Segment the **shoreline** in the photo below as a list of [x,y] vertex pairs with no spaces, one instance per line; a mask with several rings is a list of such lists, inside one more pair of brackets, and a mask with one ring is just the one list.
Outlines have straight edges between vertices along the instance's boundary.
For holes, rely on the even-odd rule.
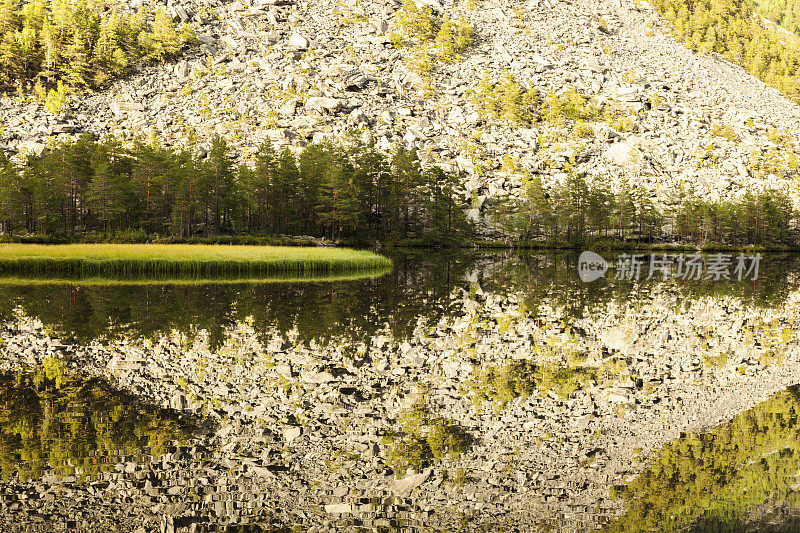
[[800,253],[800,245],[732,245],[714,244],[656,243],[652,244],[623,242],[589,242],[578,245],[559,243],[552,244],[524,242],[511,243],[503,241],[483,240],[468,241],[454,244],[386,243],[377,243],[350,241],[336,243],[322,239],[299,237],[251,237],[223,236],[208,238],[176,239],[171,238],[136,241],[105,239],[77,238],[71,239],[38,237],[28,237],[0,238],[0,246],[7,244],[24,244],[50,246],[64,246],[81,244],[156,245],[161,246],[178,245],[231,246],[277,246],[289,248],[341,248],[388,250],[438,250],[453,251],[466,250],[531,251],[557,252],[606,251],[700,252],[735,252]]

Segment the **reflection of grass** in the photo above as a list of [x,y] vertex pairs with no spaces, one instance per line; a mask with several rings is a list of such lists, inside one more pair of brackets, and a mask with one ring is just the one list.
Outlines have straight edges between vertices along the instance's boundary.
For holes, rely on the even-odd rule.
[[317,274],[305,276],[293,275],[289,273],[277,273],[268,277],[212,277],[208,278],[196,277],[155,278],[146,276],[132,279],[128,278],[119,279],[114,277],[78,277],[74,278],[7,276],[0,275],[0,285],[13,286],[53,285],[96,286],[158,285],[194,285],[217,284],[295,283],[302,282],[312,283],[350,281],[382,276],[390,272],[391,268],[375,268],[377,269],[350,273],[333,273],[326,275]]
[[139,278],[144,276],[165,278],[186,277],[269,277],[276,274],[289,275],[310,275],[336,273],[347,273],[386,268],[392,264],[389,259],[370,252],[336,248],[211,245],[103,244],[50,245],[4,244],[0,246],[0,273],[42,276]]
[[664,447],[655,457],[651,466],[637,478],[613,491],[627,502],[628,510],[625,516],[606,528],[610,531],[736,531],[745,529],[742,525],[753,508],[769,501],[789,501],[793,507],[799,503],[798,493],[793,489],[800,464],[800,400],[798,387],[792,387],[708,433],[686,435]]
[[190,435],[175,413],[155,407],[141,404],[128,394],[114,389],[99,380],[85,381],[66,374],[62,363],[57,359],[49,359],[31,373],[19,372],[0,373],[0,471],[5,480],[16,474],[20,480],[38,477],[51,468],[59,475],[93,476],[102,471],[112,471],[120,456],[132,456],[137,462],[149,457],[155,458],[164,453],[170,441],[184,439]]

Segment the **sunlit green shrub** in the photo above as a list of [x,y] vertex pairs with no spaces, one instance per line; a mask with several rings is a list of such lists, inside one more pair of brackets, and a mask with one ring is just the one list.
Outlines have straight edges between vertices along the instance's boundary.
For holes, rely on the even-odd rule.
[[509,71],[505,71],[498,81],[488,75],[484,76],[476,89],[470,92],[470,100],[477,107],[482,118],[498,120],[513,125],[519,125],[531,122],[533,120],[535,108],[538,102],[538,98],[535,90],[523,88]]
[[445,18],[434,40],[438,50],[438,56],[443,60],[449,62],[455,61],[462,52],[472,43],[474,36],[474,29],[465,19],[461,19],[458,23],[455,23],[448,18]]
[[580,120],[599,121],[602,116],[602,107],[596,104],[590,99],[580,94],[575,87],[569,86],[560,96],[552,92],[546,95],[540,109],[541,119],[545,122],[556,124],[560,124],[567,120],[575,121]]
[[399,415],[398,429],[388,431],[383,440],[384,444],[388,446],[386,453],[386,462],[394,470],[397,477],[401,477],[409,469],[418,472],[444,458],[455,460],[469,447],[472,439],[461,427],[452,420],[439,417],[432,417],[425,407],[419,402]]
[[490,366],[476,370],[469,383],[476,409],[480,409],[484,401],[492,402],[498,410],[505,408],[508,403],[519,397],[526,397],[534,391],[536,366],[528,362],[516,362],[503,365]]

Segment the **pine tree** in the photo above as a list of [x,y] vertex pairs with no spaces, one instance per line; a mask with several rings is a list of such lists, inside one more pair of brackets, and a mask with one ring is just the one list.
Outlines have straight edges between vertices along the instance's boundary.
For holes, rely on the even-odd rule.
[[24,213],[22,209],[24,204],[24,199],[22,193],[22,185],[19,171],[16,167],[7,157],[4,152],[0,152],[0,231],[6,234],[13,234],[15,229],[23,224],[24,220]]
[[428,232],[439,245],[449,245],[455,243],[459,237],[466,233],[468,225],[464,214],[466,206],[463,201],[459,201],[455,192],[458,182],[458,176],[444,171],[438,167],[434,167],[428,173],[427,181],[430,185],[431,190],[429,202],[426,208],[429,220],[427,226]]
[[316,224],[318,200],[319,193],[325,181],[327,166],[331,164],[331,156],[328,151],[332,149],[327,142],[322,144],[312,144],[304,148],[298,159],[298,166],[300,178],[301,215],[304,221],[305,231],[313,231]]
[[37,48],[37,42],[38,42],[36,30],[33,27],[25,26],[22,31],[17,34],[18,43],[21,55],[22,67],[22,75],[25,80],[35,77],[41,62],[39,51]]
[[[550,197],[544,189],[541,177],[535,176],[531,181],[527,188],[526,207],[525,211],[526,219],[524,222],[524,238],[529,239],[537,239],[540,237],[547,239],[547,235],[551,230],[553,223],[553,209],[550,201]],[[554,241],[556,236],[551,234]]]
[[72,43],[66,50],[67,63],[66,70],[67,68],[66,79],[70,86],[77,87],[83,87],[88,85],[88,77],[90,70],[90,65],[85,38],[80,32],[76,31],[74,34]]
[[280,233],[291,232],[297,221],[296,217],[299,180],[299,172],[296,159],[287,147],[279,155],[277,159],[277,166],[272,197],[272,212],[276,230]]
[[101,223],[105,232],[115,228],[120,228],[122,224],[121,218],[126,209],[127,191],[125,175],[117,173],[114,162],[114,157],[111,146],[103,144],[97,146],[92,155],[92,177],[87,190],[87,199],[94,214]]
[[238,231],[252,232],[254,228],[253,224],[255,211],[254,193],[255,173],[252,168],[245,163],[240,163],[235,172],[235,179],[236,185],[233,200],[233,213],[232,218]]
[[586,201],[588,194],[588,188],[584,178],[580,175],[574,172],[569,174],[564,186],[564,218],[566,225],[566,238],[569,243],[576,244],[583,242],[586,236],[586,220],[587,216]]
[[632,192],[629,184],[624,180],[617,194],[616,203],[616,210],[614,214],[615,224],[618,238],[625,241],[630,235],[636,214],[636,208]]
[[210,217],[211,231],[216,235],[229,221],[230,204],[234,191],[234,179],[233,165],[228,153],[228,145],[222,136],[215,135],[212,141],[207,160],[208,169],[210,173],[209,206],[211,213]]
[[275,231],[271,223],[272,218],[270,213],[271,205],[271,196],[276,184],[275,182],[278,171],[277,164],[277,155],[273,147],[269,142],[265,142],[260,147],[256,155],[256,159],[254,168],[252,189],[253,191],[253,200],[255,212],[256,228],[263,232],[269,230]]
[[421,192],[419,188],[422,174],[419,161],[415,152],[398,145],[391,163],[392,171],[395,177],[395,183],[397,190],[396,194],[399,212],[390,215],[394,219],[399,219],[400,224],[392,223],[393,227],[399,229],[406,238],[412,229],[412,219],[420,205]]
[[20,79],[24,71],[22,54],[17,37],[18,31],[5,33],[0,42],[0,65],[2,65],[3,76],[8,84],[15,84]]
[[341,164],[341,157],[332,151],[326,154],[326,164],[320,177],[319,192],[314,209],[315,217],[322,226],[324,235],[332,240],[336,239],[339,228],[338,208],[340,207],[340,197],[342,193],[342,183],[344,179],[344,169]]
[[597,237],[606,236],[611,228],[611,215],[614,201],[614,197],[606,180],[599,180],[594,182],[593,187],[590,189],[587,201],[587,211],[588,223],[591,228],[591,232]]
[[104,84],[109,80],[118,75],[119,68],[117,67],[115,53],[118,49],[116,39],[116,33],[118,29],[118,18],[114,17],[101,20],[99,34],[94,46],[92,54],[92,64],[94,68],[94,84],[99,86]]
[[187,148],[173,153],[173,163],[171,167],[171,178],[172,184],[171,205],[167,206],[170,211],[168,229],[171,235],[178,237],[192,236],[196,234],[196,217],[201,210],[199,186],[202,169],[198,161]]
[[19,4],[17,0],[4,0],[0,5],[0,36],[18,30],[21,26]]
[[63,82],[59,79],[56,89],[51,89],[47,94],[45,102],[45,108],[47,112],[56,115],[60,114],[65,110],[68,100],[66,89]]
[[40,44],[43,51],[43,57],[41,75],[47,81],[48,85],[52,85],[60,69],[60,65],[62,60],[62,46],[58,38],[57,31],[50,20],[46,18],[40,37]]
[[152,27],[152,34],[149,40],[151,55],[161,61],[173,56],[180,50],[181,42],[177,32],[169,16],[164,10],[159,9],[155,16],[155,20]]

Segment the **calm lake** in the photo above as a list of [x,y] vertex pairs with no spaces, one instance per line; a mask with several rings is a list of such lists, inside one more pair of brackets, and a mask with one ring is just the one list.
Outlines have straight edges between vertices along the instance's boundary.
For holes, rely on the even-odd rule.
[[0,475],[0,529],[4,531],[462,531],[793,531],[800,520],[800,255],[682,255],[633,257],[609,254],[606,275],[588,283],[579,278],[577,253],[457,253],[428,250],[393,254],[393,271],[376,277],[320,281],[196,281],[116,283],[0,278]]

